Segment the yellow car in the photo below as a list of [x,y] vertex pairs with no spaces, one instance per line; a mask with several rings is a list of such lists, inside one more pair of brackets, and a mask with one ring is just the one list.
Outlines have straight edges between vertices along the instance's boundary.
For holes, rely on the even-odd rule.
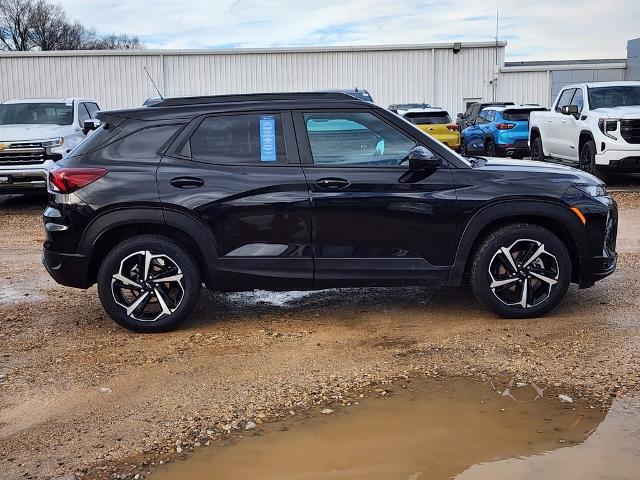
[[404,111],[398,111],[398,114],[425,132],[456,151],[459,151],[460,145],[460,134],[459,127],[452,120],[447,111],[437,108],[422,108],[418,109],[411,109]]

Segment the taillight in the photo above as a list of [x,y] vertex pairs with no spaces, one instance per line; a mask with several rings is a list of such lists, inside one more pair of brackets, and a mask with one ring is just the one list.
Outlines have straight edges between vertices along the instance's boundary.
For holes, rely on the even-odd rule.
[[107,174],[109,170],[102,168],[63,168],[52,169],[48,174],[49,179],[49,183],[52,190],[59,193],[68,194],[78,190],[92,183]]
[[447,125],[447,129],[453,131],[459,131],[459,126],[457,124],[453,124],[451,125]]
[[507,123],[500,123],[496,125],[496,128],[499,130],[507,130],[512,129],[517,126],[515,125],[517,124]]

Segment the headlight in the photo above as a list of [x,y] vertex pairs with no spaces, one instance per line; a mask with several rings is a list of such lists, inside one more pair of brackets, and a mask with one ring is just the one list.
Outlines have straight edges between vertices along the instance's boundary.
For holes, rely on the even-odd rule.
[[61,137],[59,139],[42,142],[42,146],[45,147],[58,147],[64,145],[64,139],[65,138]]
[[575,187],[588,195],[592,197],[596,197],[608,195],[605,187],[601,185],[586,185],[578,184],[580,185],[575,185]]
[[614,132],[618,130],[618,119],[600,119],[598,122],[599,129],[601,130],[604,135],[613,139],[617,140],[617,137],[608,132]]

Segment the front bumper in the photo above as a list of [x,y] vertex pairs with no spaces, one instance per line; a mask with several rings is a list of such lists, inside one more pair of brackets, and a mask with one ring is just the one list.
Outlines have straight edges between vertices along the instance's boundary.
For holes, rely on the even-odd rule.
[[580,288],[587,288],[593,286],[594,283],[612,274],[616,270],[617,264],[617,253],[612,253],[611,255],[596,257],[582,258],[580,259],[581,267],[581,276],[579,284]]
[[7,193],[38,190],[46,191],[46,182],[47,176],[46,169],[42,168],[36,169],[0,169],[0,193]]

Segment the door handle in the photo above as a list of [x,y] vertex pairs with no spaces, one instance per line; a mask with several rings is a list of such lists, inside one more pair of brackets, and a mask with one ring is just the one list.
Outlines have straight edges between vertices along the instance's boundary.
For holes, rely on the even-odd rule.
[[338,178],[324,178],[316,181],[315,184],[318,188],[322,189],[331,190],[342,189],[348,187],[350,184],[350,182],[344,179]]
[[177,177],[170,180],[170,184],[174,187],[184,189],[195,188],[203,186],[206,183],[203,179],[195,177]]

